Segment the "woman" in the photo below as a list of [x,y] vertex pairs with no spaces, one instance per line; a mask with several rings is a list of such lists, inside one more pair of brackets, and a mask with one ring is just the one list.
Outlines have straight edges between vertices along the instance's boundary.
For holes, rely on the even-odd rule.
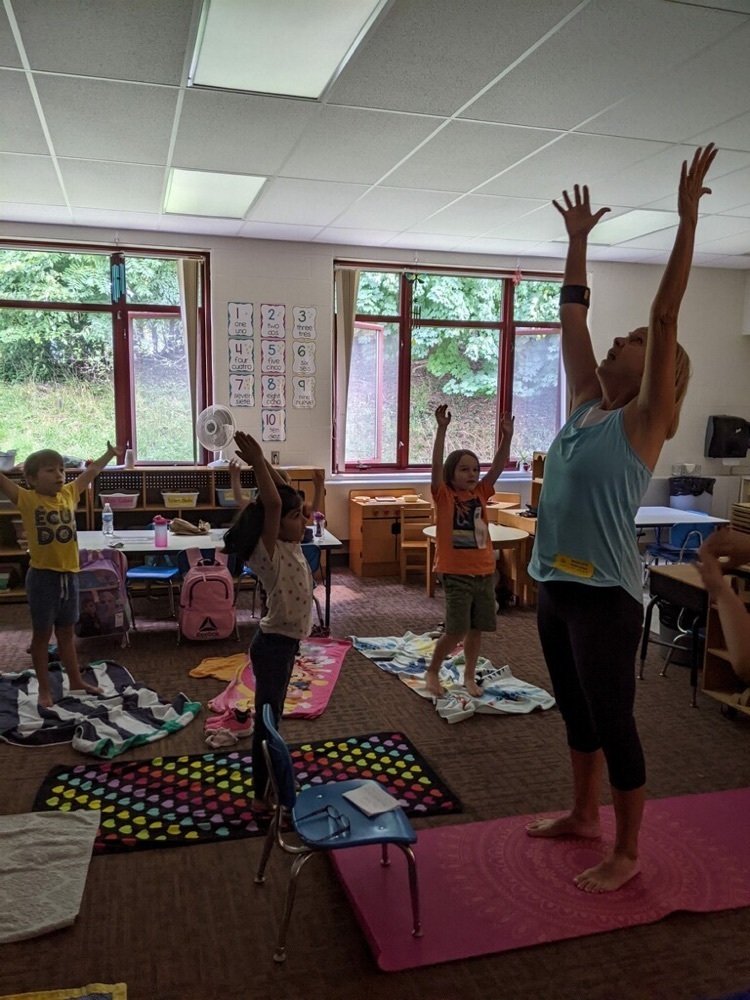
[[711,191],[702,185],[717,150],[712,145],[697,150],[689,167],[683,162],[678,195],[679,222],[674,246],[651,308],[649,326],[617,338],[603,360],[597,365],[587,324],[586,251],[588,235],[608,209],[591,212],[587,187],[575,186],[573,199],[563,192],[564,205],[553,202],[565,221],[569,242],[561,299],[562,347],[570,400],[570,418],[549,449],[530,574],[539,582],[538,623],[540,638],[556,698],[565,722],[573,774],[574,804],[566,817],[529,823],[527,834],[539,837],[571,836],[599,838],[599,799],[603,768],[607,765],[616,821],[615,844],[600,863],[576,876],[577,887],[590,892],[616,891],[638,873],[638,839],[644,804],[645,764],[633,714],[635,687],[634,664],[642,623],[642,587],[634,517],[666,439],[674,436],[690,373],[688,356],[677,342],[677,317],[690,273],[700,198]]

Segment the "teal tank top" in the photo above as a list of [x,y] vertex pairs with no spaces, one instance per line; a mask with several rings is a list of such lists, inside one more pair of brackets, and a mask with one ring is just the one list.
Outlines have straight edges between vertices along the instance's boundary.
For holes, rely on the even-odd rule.
[[552,444],[546,458],[535,541],[528,572],[538,582],[559,581],[575,582],[601,587],[620,586],[641,603],[642,599],[642,569],[636,540],[635,515],[652,473],[631,448],[623,427],[623,409],[615,410],[601,422],[582,427],[577,426],[585,413],[601,401],[594,400],[577,407]]

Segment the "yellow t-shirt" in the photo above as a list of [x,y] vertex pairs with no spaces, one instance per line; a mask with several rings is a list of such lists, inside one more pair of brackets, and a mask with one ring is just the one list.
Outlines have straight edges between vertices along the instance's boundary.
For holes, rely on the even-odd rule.
[[79,572],[79,554],[77,540],[75,509],[81,494],[75,482],[67,483],[55,496],[48,496],[19,487],[18,492],[17,506],[21,515],[29,544],[30,564],[31,568],[52,570],[60,572]]

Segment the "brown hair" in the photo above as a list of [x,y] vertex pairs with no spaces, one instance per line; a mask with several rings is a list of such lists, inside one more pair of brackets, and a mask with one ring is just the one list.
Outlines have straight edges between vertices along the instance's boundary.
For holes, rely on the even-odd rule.
[[466,449],[459,449],[450,453],[445,461],[443,468],[443,477],[444,481],[448,486],[453,487],[453,481],[456,469],[463,456],[470,456],[480,465],[477,455],[473,451]]
[[63,456],[55,450],[49,449],[43,449],[29,455],[26,459],[23,464],[24,475],[27,480],[36,478],[40,470],[46,466],[64,466]]

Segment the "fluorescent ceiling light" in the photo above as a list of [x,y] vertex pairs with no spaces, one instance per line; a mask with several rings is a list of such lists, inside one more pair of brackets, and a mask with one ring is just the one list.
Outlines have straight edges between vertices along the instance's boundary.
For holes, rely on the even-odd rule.
[[650,233],[676,226],[679,221],[678,213],[642,210],[636,210],[609,220],[605,217],[592,231],[589,237],[589,242],[597,244],[614,245]]
[[190,80],[192,85],[317,99],[345,63],[372,23],[385,0],[239,0],[206,0],[202,29],[199,35]]
[[174,214],[243,219],[266,181],[267,177],[179,169],[171,168],[164,209],[166,213]]

